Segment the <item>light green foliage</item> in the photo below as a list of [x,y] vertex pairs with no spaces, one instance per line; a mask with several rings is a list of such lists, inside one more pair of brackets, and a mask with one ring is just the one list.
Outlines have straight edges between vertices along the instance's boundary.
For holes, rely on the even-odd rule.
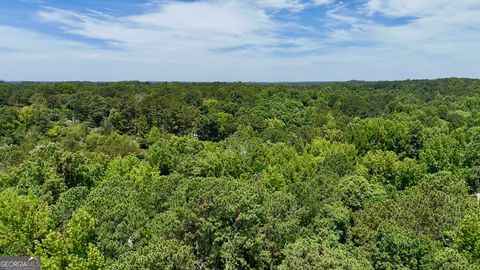
[[203,101],[203,105],[210,111],[214,111],[218,110],[219,103],[217,99],[210,98]]
[[147,142],[151,145],[152,145],[158,142],[162,139],[162,132],[156,127],[152,127],[154,128],[151,128],[147,136]]
[[[146,158],[149,162],[151,164],[159,169],[161,173],[165,175],[169,174],[177,169],[176,167],[186,159],[190,156],[192,156],[197,153],[203,148],[203,144],[197,140],[193,138],[183,137],[179,137],[173,136],[173,137],[162,139],[164,140],[158,140],[157,143],[151,146],[147,155]],[[156,131],[152,129],[151,133]],[[156,134],[151,136],[157,136]]]
[[438,251],[433,252],[426,257],[422,259],[422,268],[428,270],[470,270],[479,269],[479,265],[475,265],[471,263],[469,263],[467,259],[461,254],[456,250],[452,248],[443,248]]
[[405,122],[401,121],[378,118],[370,118],[372,119],[361,120],[357,120],[349,124],[347,134],[349,142],[353,143],[361,154],[365,153],[372,150],[376,150],[393,151],[397,153],[407,152],[411,133],[409,127]]
[[18,116],[21,123],[27,126],[31,126],[33,123],[34,114],[34,110],[32,106],[26,106],[24,107],[23,107],[17,111]]
[[381,184],[386,186],[389,185],[401,190],[414,185],[423,177],[426,172],[425,166],[422,164],[418,164],[414,159],[408,158],[401,160],[398,159],[397,155],[393,152],[378,151],[371,151],[366,154],[359,163],[357,169],[357,173],[364,175],[370,182]]
[[[439,173],[434,175],[430,175],[426,177],[416,186],[406,190],[404,193],[386,198],[369,205],[354,215],[356,225],[352,230],[356,243],[363,244],[371,243],[377,236],[379,228],[388,228],[395,226],[409,233],[408,235],[415,235],[428,238],[432,240],[447,241],[451,238],[450,233],[458,226],[460,221],[468,212],[472,205],[467,196],[467,188],[464,181],[449,173]],[[403,237],[404,233],[399,233]]]
[[357,153],[356,149],[354,145],[329,141],[325,139],[321,138],[317,138],[310,144],[305,147],[304,151],[304,155],[310,156],[309,155],[313,156],[316,162],[320,166],[320,170],[333,172],[337,176],[343,176],[350,173],[354,170],[355,163],[357,160]]
[[465,254],[471,261],[475,262],[479,262],[480,256],[480,222],[477,216],[473,216],[469,215],[470,216],[466,216],[460,225],[460,228],[455,240],[459,250]]
[[363,208],[369,201],[382,199],[381,198],[384,192],[382,186],[375,182],[371,183],[361,176],[346,176],[340,180],[338,191],[338,195],[341,199],[344,205],[355,211]]
[[427,141],[425,147],[420,155],[422,160],[427,166],[427,170],[432,173],[444,170],[454,170],[459,168],[464,162],[465,154],[462,150],[460,143],[450,136],[446,135],[439,135]]
[[399,162],[397,156],[394,152],[375,151],[373,152],[368,152],[363,158],[361,162],[362,165],[366,167],[367,173],[366,177],[368,178],[370,182],[386,185],[395,185],[396,176],[397,172],[397,165]]
[[90,270],[103,269],[105,259],[102,254],[95,245],[91,243],[94,236],[95,222],[86,211],[79,211],[74,213],[67,225],[63,234],[54,231],[48,234],[41,242],[37,242],[36,251],[35,255],[40,256],[42,260],[42,267],[50,269],[62,269],[75,270],[86,269]]
[[110,269],[114,270],[119,269],[131,270],[140,269],[154,269],[177,270],[181,270],[200,269],[202,265],[196,258],[191,247],[183,244],[179,241],[175,240],[167,240],[160,238],[155,238],[152,243],[134,252],[129,252],[125,254],[116,262],[115,262],[104,269]]
[[5,189],[0,192],[0,255],[7,256],[13,254],[23,254],[27,255],[32,254],[35,241],[40,239],[46,235],[51,226],[51,220],[48,211],[48,205],[42,200],[31,194],[25,195],[20,194],[14,189]]
[[108,119],[109,122],[115,129],[120,130],[123,128],[122,117],[121,113],[116,110],[117,109],[112,109],[109,114]]
[[370,264],[366,259],[347,250],[347,247],[329,247],[329,246],[318,242],[318,239],[302,239],[302,238],[291,244],[284,249],[285,258],[279,268],[280,270],[299,269],[320,269],[351,270],[356,269],[360,270],[373,269]]
[[121,135],[115,132],[110,133],[112,134],[106,135],[95,134],[97,133],[89,134],[86,138],[86,147],[89,151],[98,152],[108,155],[112,157],[119,156],[125,156],[131,154],[139,153],[140,151],[138,142],[133,138],[129,136],[125,135]]
[[149,124],[147,118],[144,116],[142,116],[137,119],[136,119],[134,128],[135,130],[136,135],[140,137],[140,138],[144,138],[146,137],[148,132],[149,132]]

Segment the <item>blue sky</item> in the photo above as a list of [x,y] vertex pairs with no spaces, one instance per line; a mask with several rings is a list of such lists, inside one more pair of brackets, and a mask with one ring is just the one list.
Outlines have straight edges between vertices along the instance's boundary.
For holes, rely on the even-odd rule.
[[383,80],[452,77],[480,77],[480,0],[357,0],[347,1],[325,0],[88,0],[2,0],[0,4],[0,80],[80,80],[103,81],[134,80],[169,81],[304,81],[361,80]]

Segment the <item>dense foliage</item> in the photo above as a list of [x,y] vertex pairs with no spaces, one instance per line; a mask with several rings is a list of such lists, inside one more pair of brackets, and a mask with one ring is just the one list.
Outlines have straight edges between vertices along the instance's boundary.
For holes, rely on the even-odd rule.
[[0,83],[0,255],[35,255],[41,257],[43,269],[376,269],[480,269],[480,210],[475,194],[480,188],[480,81],[461,79],[367,83],[359,82],[315,84],[280,84],[210,83],[206,84],[125,82],[119,83]]

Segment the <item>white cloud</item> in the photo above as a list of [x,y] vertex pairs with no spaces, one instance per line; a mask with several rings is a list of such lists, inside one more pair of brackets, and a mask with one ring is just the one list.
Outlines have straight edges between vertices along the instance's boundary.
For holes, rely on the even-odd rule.
[[129,17],[125,20],[132,22],[148,26],[154,26],[181,31],[194,32],[202,31],[215,34],[240,35],[264,29],[268,29],[272,26],[266,13],[262,10],[254,9],[237,2],[231,1],[223,3],[209,2],[192,2],[172,3],[161,7],[158,11],[142,15]]
[[315,6],[318,6],[330,4],[334,2],[334,0],[314,0],[312,4]]
[[279,30],[289,28],[292,24],[285,24],[275,20],[266,11],[239,1],[203,1],[201,2],[171,2],[158,6],[147,13],[139,15],[122,17],[113,17],[95,13],[83,14],[53,8],[49,8],[39,12],[39,16],[43,21],[60,25],[61,29],[68,33],[105,41],[114,47],[126,50],[136,57],[140,54],[154,56],[164,59],[175,59],[189,55],[196,57],[201,54],[207,55],[214,51],[241,51],[251,57],[259,57],[264,56],[274,50],[283,50],[283,45],[288,44],[291,51],[311,50],[312,43],[303,38],[286,38],[277,34]]
[[311,0],[307,1],[295,0],[253,0],[251,4],[256,5],[260,7],[271,9],[281,9],[293,11],[300,11],[310,7],[320,6],[330,4],[334,2],[334,0]]
[[452,12],[473,8],[479,9],[480,3],[478,0],[459,0],[455,1],[447,0],[404,0],[400,1],[396,0],[368,0],[365,6],[366,10],[371,14],[378,13],[393,17],[413,16],[418,17],[440,13],[447,11]]
[[301,2],[300,0],[257,0],[252,2],[252,4],[257,5],[257,6],[271,9],[286,9],[290,10],[297,11],[304,9],[306,6],[306,4]]
[[370,0],[366,5],[370,7],[366,12],[380,13],[386,16],[410,18],[408,22],[399,25],[387,26],[368,18],[356,17],[351,15],[331,14],[331,16],[350,25],[348,30],[342,29],[331,33],[342,37],[346,40],[372,42],[376,46],[401,50],[405,52],[409,52],[413,55],[424,54],[435,55],[440,57],[468,58],[472,59],[477,57],[472,49],[480,42],[480,4],[470,0],[449,1],[437,0],[407,0],[403,1],[383,0]]
[[94,48],[79,42],[75,42],[59,39],[54,39],[48,38],[41,34],[15,27],[0,25],[0,35],[2,39],[0,46],[2,49],[0,51],[0,58],[5,57],[13,53],[16,57],[25,58],[38,59],[50,57],[51,55],[45,53],[51,51],[63,52],[62,57],[66,54],[70,56],[75,55],[80,51],[90,51]]

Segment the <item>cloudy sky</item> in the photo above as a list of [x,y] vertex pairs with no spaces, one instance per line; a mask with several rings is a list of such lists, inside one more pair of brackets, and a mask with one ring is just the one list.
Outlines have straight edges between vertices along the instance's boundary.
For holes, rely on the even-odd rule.
[[81,80],[104,81],[132,80],[169,81],[293,81],[378,80],[454,77],[480,77],[480,0],[355,0],[347,1],[325,0],[84,0],[0,0],[0,80]]

